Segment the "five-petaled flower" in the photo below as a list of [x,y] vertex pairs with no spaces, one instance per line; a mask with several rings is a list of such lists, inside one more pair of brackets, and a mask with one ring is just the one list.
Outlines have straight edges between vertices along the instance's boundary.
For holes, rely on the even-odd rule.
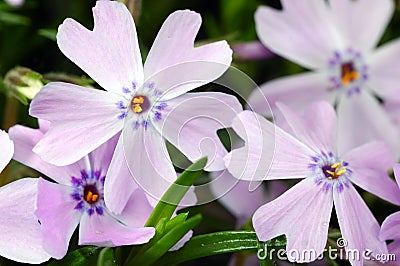
[[33,129],[17,125],[10,129],[9,134],[15,144],[15,150],[14,159],[37,170],[57,182],[57,183],[47,181],[43,178],[39,178],[37,189],[37,200],[35,213],[40,222],[43,248],[53,257],[59,259],[65,256],[72,235],[79,223],[79,245],[115,246],[141,244],[148,242],[155,235],[155,229],[151,227],[143,227],[152,209],[143,192],[138,189],[128,198],[127,203],[120,215],[113,214],[107,207],[104,201],[104,182],[117,140],[117,136],[111,139],[77,162],[66,166],[56,166],[43,161],[39,156],[32,152],[32,149],[48,130],[49,124],[45,121],[40,121],[40,129]]
[[[78,160],[122,131],[105,182],[105,200],[110,209],[117,213],[121,212],[129,196],[135,189],[132,178],[120,174],[128,169],[139,184],[150,196],[149,200],[153,205],[159,199],[176,177],[176,173],[166,150],[165,139],[177,147],[192,161],[207,155],[209,159],[208,170],[224,170],[223,157],[227,152],[219,140],[216,132],[219,128],[230,126],[232,119],[242,108],[235,96],[215,92],[191,93],[186,92],[214,80],[223,74],[230,65],[232,52],[227,43],[222,41],[194,47],[194,40],[201,24],[200,14],[187,10],[174,12],[165,21],[158,34],[143,66],[134,23],[131,15],[122,3],[111,1],[98,1],[93,10],[94,16],[94,28],[91,32],[72,19],[66,19],[58,29],[57,42],[62,52],[96,81],[105,91],[92,89],[64,83],[50,83],[41,90],[31,103],[30,114],[52,122],[50,130],[34,149],[44,160],[59,165],[66,165]],[[205,138],[213,139],[213,143],[201,142]]]
[[[370,142],[345,153],[338,153],[336,145],[336,118],[334,109],[328,102],[318,102],[306,109],[304,116],[300,116],[282,104],[278,105],[293,133],[289,134],[260,116],[248,111],[241,112],[233,123],[233,127],[240,136],[247,141],[245,146],[230,153],[226,158],[228,169],[236,178],[247,180],[298,179],[302,180],[275,200],[260,207],[253,216],[253,225],[259,239],[265,241],[283,234],[287,237],[286,251],[297,250],[299,254],[307,254],[307,256],[289,257],[290,261],[306,262],[315,260],[323,251],[326,244],[331,212],[334,203],[342,237],[348,241],[347,249],[363,251],[369,248],[375,254],[387,254],[386,244],[378,238],[380,226],[354,187],[352,183],[392,203],[400,204],[400,190],[387,174],[387,170],[393,165],[394,159],[390,150],[384,142]],[[362,260],[349,258],[353,265],[362,265]],[[272,162],[269,154],[264,150],[274,150]],[[309,254],[303,252],[307,250],[315,251]]]
[[[13,182],[0,188],[0,207],[2,214],[0,217],[0,256],[19,262],[25,263],[38,264],[47,261],[51,256],[43,249],[42,244],[41,228],[37,218],[34,214],[35,203],[37,194],[38,180],[33,178],[24,178]],[[6,132],[0,130],[0,174],[10,161],[14,153],[14,144]]]
[[[257,33],[263,44],[274,52],[312,71],[271,81],[261,85],[261,91],[254,91],[248,102],[254,111],[264,115],[271,115],[265,103],[265,98],[271,105],[273,111],[277,110],[275,103],[281,102],[296,110],[304,110],[312,101],[325,100],[337,106],[339,128],[338,133],[340,137],[338,145],[339,151],[345,151],[373,140],[385,140],[397,155],[400,151],[399,132],[389,114],[380,104],[382,100],[392,109],[400,104],[398,89],[398,78],[400,74],[399,61],[393,59],[400,56],[400,40],[393,41],[374,49],[385,29],[394,10],[394,4],[392,0],[377,1],[373,0],[333,0],[327,1],[311,0],[300,0],[296,1],[282,0],[283,10],[278,10],[268,7],[259,7],[255,15]],[[396,106],[391,105],[394,100]]]

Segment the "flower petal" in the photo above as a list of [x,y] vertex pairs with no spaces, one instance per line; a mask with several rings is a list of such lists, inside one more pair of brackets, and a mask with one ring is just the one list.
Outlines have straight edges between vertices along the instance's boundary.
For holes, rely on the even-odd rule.
[[75,173],[80,173],[80,168],[78,163],[62,167],[51,164],[44,161],[36,154],[32,150],[37,143],[43,138],[44,134],[40,129],[34,129],[18,125],[17,125],[10,128],[9,131],[10,138],[14,141],[15,145],[15,151],[13,159],[30,167],[38,171],[54,180],[59,183],[67,185],[70,184],[71,176]]
[[272,81],[265,83],[253,91],[248,100],[248,105],[249,109],[266,116],[272,116],[271,110],[269,104],[273,110],[275,110],[277,102],[281,102],[289,106],[294,110],[302,110],[312,102],[315,101],[324,100],[333,104],[336,97],[336,93],[329,90],[328,78],[325,74],[316,72],[308,72],[304,73],[276,79]]
[[344,160],[349,163],[349,168],[352,170],[351,181],[362,188],[379,197],[395,204],[400,205],[400,189],[392,179],[388,175],[388,169],[394,165],[395,161],[394,157],[389,147],[384,142],[370,142],[350,151],[349,153],[343,156]]
[[187,232],[176,244],[169,249],[169,251],[174,251],[178,250],[183,247],[186,243],[187,242],[190,240],[193,235],[193,230],[191,230]]
[[112,1],[97,1],[96,5],[93,9],[94,23],[94,30],[90,31],[74,20],[69,18],[64,21],[59,27],[57,37],[57,42],[60,49],[68,58],[76,64],[106,90],[121,94],[123,87],[132,88],[132,82],[136,82],[138,86],[143,83],[143,72],[142,61],[140,53],[135,25],[131,15],[124,4]]
[[359,250],[359,258],[357,258],[356,254],[348,258],[352,265],[356,265],[363,266],[363,252],[368,249],[372,251],[372,256],[378,254],[387,254],[387,250],[386,243],[378,239],[379,232],[380,228],[378,223],[365,203],[354,187],[351,184],[342,191],[335,190],[333,192],[335,208],[342,236],[346,243],[345,250]]
[[142,126],[136,129],[134,129],[128,118],[122,134],[122,142],[125,158],[130,171],[139,187],[146,192],[147,196],[156,200],[149,203],[154,204],[159,200],[160,200],[165,191],[170,187],[177,177],[168,153],[166,149],[165,141],[161,135],[150,124],[146,129]]
[[71,197],[73,189],[70,187],[48,182],[39,177],[38,190],[36,215],[40,221],[42,230],[43,244],[44,249],[53,257],[57,259],[60,259],[66,255],[71,237],[80,221],[81,213],[79,210],[74,209],[77,203]]
[[201,18],[199,14],[195,12],[187,10],[181,10],[173,13],[166,19],[159,32],[147,57],[144,67],[144,71],[146,79],[151,81],[158,85],[162,85],[162,88],[158,87],[162,91],[168,93],[163,97],[166,99],[171,99],[185,92],[210,82],[222,75],[229,68],[232,58],[232,51],[226,41],[221,41],[194,47],[195,38],[201,25]]
[[387,217],[382,224],[382,225],[379,236],[381,240],[392,240],[396,239],[396,240],[400,239],[400,212],[396,212]]
[[32,102],[30,108],[30,115],[50,121],[51,125],[50,129],[42,140],[35,146],[34,151],[40,155],[42,159],[56,165],[66,165],[77,161],[95,149],[115,135],[123,128],[123,121],[118,118],[120,111],[116,105],[120,99],[116,96],[110,93],[94,89],[85,88],[71,84],[56,82],[47,85],[41,89]]
[[123,144],[122,137],[120,137],[118,142],[107,173],[104,185],[104,198],[107,208],[116,214],[121,214],[132,194],[138,187],[130,171],[126,161],[125,156]]
[[307,68],[315,69],[316,68],[322,68],[326,66],[328,61],[328,57],[338,46],[337,34],[331,20],[331,14],[330,14],[325,1],[311,0],[290,1],[282,0],[283,10],[279,11],[266,6],[262,6],[258,8],[255,14],[256,29],[259,38],[264,45],[272,51],[277,54],[287,58]]
[[93,214],[95,215],[83,215],[81,221],[79,232],[79,245],[86,245],[109,246],[107,247],[126,245],[135,245],[147,243],[155,234],[155,229],[151,227],[133,228],[128,227],[105,212],[103,215]]
[[398,83],[398,78],[400,74],[400,64],[398,60],[394,60],[392,59],[400,57],[400,41],[399,39],[386,43],[373,52],[369,58],[367,63],[369,67],[368,72],[368,83],[370,88],[377,94],[385,100],[390,100],[394,96],[398,95],[399,88]]
[[154,208],[150,205],[144,192],[140,189],[136,189],[129,198],[123,211],[118,215],[114,215],[117,219],[127,226],[135,228],[143,227],[150,216]]
[[[323,252],[326,244],[330,217],[332,210],[333,203],[332,190],[324,191],[322,186],[318,186],[312,178],[306,178],[297,184],[275,200],[259,208],[253,216],[253,224],[258,238],[262,241],[266,241],[275,237],[285,234],[287,238],[287,244],[286,248],[289,261],[295,261],[301,263],[313,261]],[[288,252],[295,249],[300,256],[296,256],[290,252]],[[303,251],[312,250],[309,254]]]
[[0,218],[0,256],[19,262],[37,264],[47,261],[51,257],[43,250],[42,243],[41,227],[34,213],[35,202],[37,194],[37,179],[29,178],[25,178],[13,182],[5,186],[0,188],[0,208],[2,211]]
[[236,97],[218,92],[205,92],[201,93],[188,93],[171,100],[167,102],[168,106],[163,113],[163,117],[161,121],[157,121],[153,124],[163,136],[176,147],[193,162],[205,156],[208,156],[208,163],[205,169],[209,171],[215,171],[225,169],[223,158],[227,153],[217,134],[217,130],[231,126],[233,119],[242,109],[241,105]]
[[315,102],[307,108],[302,116],[300,116],[293,111],[293,109],[288,108],[286,105],[278,103],[277,105],[284,116],[287,122],[298,139],[313,149],[317,152],[323,151],[327,152],[334,151],[334,147],[336,143],[336,114],[332,106],[327,102],[320,101],[322,102]]
[[[394,3],[390,0],[379,1],[369,0],[350,1],[334,0],[330,0],[329,2],[331,6],[335,23],[342,36],[349,46],[355,47],[363,51],[368,51],[375,47],[384,32],[386,27],[389,22],[394,11]],[[373,15],[373,19],[365,15],[369,14]]]
[[231,151],[225,158],[226,165],[230,173],[235,177],[239,179],[253,181],[287,178],[302,178],[307,177],[310,171],[308,167],[310,161],[315,152],[273,124],[262,117],[250,111],[243,111],[234,119],[232,127],[235,131],[245,142],[245,146],[241,148]]
[[393,151],[398,153],[399,143],[398,133],[397,129],[393,123],[375,98],[374,98],[366,91],[362,90],[360,94],[348,97],[343,95],[337,107],[338,117],[338,151],[340,155],[356,147],[371,141],[378,140],[382,140],[388,143],[392,147]]
[[2,148],[2,150],[0,154],[0,174],[10,161],[13,156],[14,152],[14,146],[13,142],[5,131],[0,130],[0,145]]
[[213,180],[209,183],[211,192],[228,211],[236,217],[236,227],[240,228],[266,200],[264,196],[264,190],[263,186],[259,186],[256,190],[250,190],[250,182],[246,181],[240,181],[232,176],[227,170],[219,172],[213,172],[212,174]]

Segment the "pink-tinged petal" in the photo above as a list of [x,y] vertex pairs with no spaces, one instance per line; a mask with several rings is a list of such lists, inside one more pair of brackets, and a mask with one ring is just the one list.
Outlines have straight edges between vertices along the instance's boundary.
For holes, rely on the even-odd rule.
[[384,142],[370,142],[359,147],[342,156],[344,160],[349,163],[349,168],[352,172],[351,181],[362,188],[379,197],[395,204],[400,205],[400,190],[396,184],[388,175],[388,170],[394,165],[395,160],[391,150]]
[[72,174],[80,173],[80,168],[78,163],[62,167],[56,166],[52,164],[48,163],[44,161],[36,154],[32,150],[39,141],[43,138],[44,134],[40,129],[34,129],[18,125],[17,125],[10,128],[9,131],[10,138],[14,141],[15,147],[14,160],[22,163],[38,171],[56,181],[61,184],[65,184],[66,185],[70,184],[71,176]]
[[57,37],[57,42],[60,49],[68,58],[76,64],[105,89],[119,94],[123,94],[123,88],[132,88],[134,82],[138,85],[143,84],[143,70],[142,63],[134,21],[125,4],[112,1],[97,1],[96,5],[93,9],[94,23],[94,27],[93,32],[87,29],[73,19],[67,18],[59,27]]
[[170,99],[175,97],[185,92],[210,82],[222,75],[229,68],[232,58],[232,51],[226,41],[221,41],[194,47],[195,38],[199,30],[201,23],[201,17],[198,13],[187,10],[181,10],[173,13],[166,19],[159,32],[147,57],[144,67],[144,71],[146,79],[163,86],[162,88],[157,87],[168,94],[163,97]]
[[[363,51],[368,51],[375,47],[385,30],[387,25],[389,22],[394,11],[394,3],[390,0],[379,1],[369,0],[348,1],[336,0],[330,0],[329,2],[331,6],[335,23],[343,38],[347,45],[354,47]],[[370,14],[370,16],[366,16],[366,14]]]
[[400,164],[398,163],[396,163],[393,167],[394,175],[397,183],[400,188]]
[[0,144],[1,148],[0,159],[0,174],[6,166],[10,161],[13,156],[14,152],[14,146],[13,142],[5,131],[0,130]]
[[246,42],[237,44],[232,48],[235,55],[239,57],[235,60],[245,61],[248,61],[265,59],[270,58],[275,56],[272,52],[265,47],[261,42],[257,41],[249,41],[251,42]]
[[363,262],[362,255],[365,250],[371,250],[372,256],[378,254],[387,254],[387,250],[386,243],[378,239],[380,228],[378,223],[365,203],[354,187],[351,184],[341,191],[335,190],[333,192],[335,208],[342,236],[346,243],[345,250],[358,250],[360,254],[360,258],[349,256],[349,260],[353,266],[357,265],[362,266]]
[[331,17],[325,1],[312,0],[288,1],[282,1],[283,11],[276,10],[269,7],[262,6],[258,8],[255,14],[256,29],[259,38],[263,44],[272,51],[277,54],[287,58],[305,67],[313,69],[318,68],[324,68],[327,64],[327,59],[338,46],[338,41],[337,34],[332,24]]
[[251,181],[287,178],[302,178],[307,177],[310,171],[308,167],[311,159],[315,152],[273,124],[262,117],[250,111],[243,111],[234,119],[232,127],[235,131],[245,142],[245,146],[241,148],[231,151],[225,158],[226,165],[230,173],[235,177],[239,179]]
[[228,211],[236,217],[236,227],[239,228],[245,223],[260,206],[266,202],[264,195],[264,190],[263,186],[259,186],[256,190],[250,190],[250,182],[246,181],[240,181],[232,176],[226,169],[225,171],[212,173],[213,180],[209,183],[210,189],[213,194]]
[[302,116],[296,113],[285,105],[277,102],[277,107],[278,107],[297,138],[317,152],[323,151],[325,152],[334,151],[334,147],[336,143],[336,114],[332,106],[327,102],[315,102],[307,108]]
[[19,262],[37,264],[47,261],[51,256],[45,252],[42,246],[42,240],[41,227],[36,216],[34,214],[35,202],[37,194],[37,179],[25,178],[13,182],[5,186],[0,188],[0,207],[2,214],[0,217],[0,256]]
[[187,232],[173,247],[171,247],[169,251],[174,251],[178,250],[183,247],[186,243],[187,242],[190,240],[193,235],[193,231],[191,230]]
[[120,134],[117,134],[89,154],[89,160],[91,164],[92,170],[97,170],[102,169],[103,172],[107,172],[108,169],[113,157],[117,144],[118,141],[120,137]]
[[[325,191],[323,187],[316,184],[313,178],[308,178],[303,180],[279,197],[273,201],[259,208],[253,216],[253,224],[258,238],[262,241],[266,241],[275,237],[285,234],[287,238],[287,244],[286,249],[288,252],[288,260],[301,263],[313,261],[323,252],[326,244],[330,217],[332,210],[333,203],[332,190]],[[308,254],[303,252],[306,250],[314,250],[307,256],[301,256],[297,258],[290,256],[289,250],[297,250],[299,254]]]
[[81,221],[79,231],[79,245],[86,245],[109,246],[107,247],[126,245],[135,245],[147,243],[155,234],[155,229],[151,227],[131,228],[123,224],[105,212],[103,215],[93,214],[95,215],[83,215]]
[[398,153],[399,144],[398,131],[394,124],[375,98],[368,92],[362,90],[360,94],[349,96],[343,95],[337,107],[338,117],[338,151],[340,155],[356,147],[375,140],[381,140],[386,142],[391,146],[393,151]]
[[35,146],[34,151],[40,155],[42,159],[56,165],[65,165],[73,163],[77,161],[95,149],[115,135],[123,128],[123,120],[118,118],[121,114],[121,110],[117,108],[117,104],[120,100],[118,96],[107,92],[89,88],[82,87],[66,83],[55,82],[47,85],[38,93],[31,103],[30,110],[30,115],[50,121],[51,125],[50,129],[42,140]]
[[205,156],[209,158],[205,169],[209,171],[216,171],[225,169],[223,158],[227,153],[217,134],[217,130],[224,128],[230,127],[234,118],[242,109],[241,105],[236,97],[222,93],[214,92],[203,92],[199,93],[188,93],[171,100],[167,102],[168,106],[163,113],[162,121],[157,121],[153,124],[163,136],[176,147],[193,162]]
[[40,221],[42,230],[43,244],[44,249],[53,257],[57,259],[60,259],[66,255],[71,237],[80,221],[81,215],[81,211],[74,209],[77,203],[72,199],[71,195],[73,191],[72,187],[51,183],[41,178],[39,179],[38,188],[37,205],[35,213]]
[[399,240],[400,238],[400,212],[395,212],[397,213],[392,214],[386,218],[382,224],[382,225],[379,236],[381,240],[395,240],[393,239]]
[[368,83],[370,88],[377,94],[385,100],[389,100],[397,95],[399,91],[398,78],[400,74],[400,61],[392,59],[400,57],[400,40],[396,39],[381,46],[368,57]]
[[136,129],[133,128],[134,126],[128,118],[122,134],[122,148],[130,171],[139,187],[146,192],[147,196],[156,200],[149,203],[154,204],[161,198],[164,193],[172,184],[176,180],[177,176],[175,172],[166,147],[165,141],[161,135],[150,124],[146,129],[142,126],[140,126]]
[[125,158],[123,143],[121,136],[118,142],[107,173],[104,185],[104,198],[107,208],[116,214],[121,214],[132,194],[138,187],[130,171]]
[[23,5],[25,1],[23,0],[5,0],[5,2],[12,6],[17,7],[19,7]]
[[128,202],[127,202],[125,207],[122,212],[118,215],[114,215],[117,219],[126,225],[130,227],[136,228],[143,227],[148,219],[150,215],[153,210],[153,208],[149,203],[145,194],[142,190],[136,189],[129,198]]
[[270,82],[265,83],[253,91],[248,100],[248,108],[260,114],[267,116],[272,116],[271,110],[269,104],[274,111],[277,102],[281,102],[289,106],[294,110],[302,110],[312,102],[315,101],[324,100],[333,104],[336,97],[336,92],[332,90],[329,90],[328,77],[324,73],[308,72],[307,73],[299,74],[276,79]]

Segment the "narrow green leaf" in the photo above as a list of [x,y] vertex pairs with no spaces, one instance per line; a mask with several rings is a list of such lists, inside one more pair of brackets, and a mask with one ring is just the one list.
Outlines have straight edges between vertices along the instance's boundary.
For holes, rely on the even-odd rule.
[[116,261],[115,263],[114,253],[113,249],[109,248],[103,248],[100,252],[98,256],[97,262],[97,266],[117,266]]
[[97,247],[85,247],[73,251],[69,253],[61,260],[55,260],[46,265],[50,266],[97,266],[97,258],[99,254],[103,248]]
[[[176,251],[168,253],[159,260],[157,265],[172,265],[212,255],[215,255],[225,253],[242,251],[247,250],[258,250],[260,244],[254,231],[246,231],[229,231],[213,233],[192,237],[194,238],[189,241],[180,249]],[[266,242],[270,246],[286,246],[286,239],[279,237]]]
[[42,28],[44,29],[39,29],[38,32],[39,35],[48,39],[52,41],[56,41],[57,30],[56,29]]
[[198,214],[193,217],[189,219],[178,225],[172,219],[170,222],[174,223],[169,226],[173,228],[171,228],[155,243],[142,253],[140,253],[131,261],[127,261],[126,265],[151,265],[155,262],[161,257],[180,240],[184,236],[200,222],[202,218],[200,214]]
[[0,10],[0,22],[2,22],[6,24],[15,25],[29,25],[30,23],[30,19],[24,16],[8,12],[5,12]]
[[207,158],[202,158],[195,163],[190,166],[183,172],[169,189],[165,193],[160,201],[156,206],[149,218],[145,226],[155,226],[161,218],[165,218],[169,220],[172,216],[177,206],[184,196],[188,190],[199,176],[202,172],[202,170],[205,166],[207,162]]

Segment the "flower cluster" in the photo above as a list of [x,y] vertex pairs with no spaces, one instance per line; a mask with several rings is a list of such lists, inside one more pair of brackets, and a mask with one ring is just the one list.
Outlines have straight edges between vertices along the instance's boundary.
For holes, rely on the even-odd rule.
[[[194,11],[182,10],[171,13],[161,27],[143,64],[134,18],[122,2],[99,0],[93,9],[94,25],[92,31],[69,17],[59,26],[56,38],[60,51],[95,81],[100,89],[64,82],[46,82],[30,103],[29,114],[38,119],[39,129],[14,124],[7,132],[0,131],[0,172],[12,159],[40,172],[41,177],[20,179],[0,188],[2,215],[0,219],[0,256],[19,262],[36,264],[65,257],[77,230],[77,244],[104,247],[132,246],[161,241],[158,233],[180,221],[182,214],[174,214],[170,224],[147,225],[152,213],[179,176],[167,147],[168,141],[192,163],[207,156],[208,161],[204,168],[213,181],[209,189],[236,218],[236,228],[254,229],[258,241],[269,241],[282,235],[286,236],[286,252],[314,250],[308,257],[288,257],[291,262],[305,263],[316,261],[326,248],[330,226],[339,227],[342,238],[346,240],[345,250],[369,251],[370,258],[379,262],[380,255],[392,252],[400,257],[400,213],[391,214],[381,226],[359,193],[364,190],[396,206],[400,206],[400,164],[396,164],[400,156],[398,112],[400,105],[398,90],[400,68],[393,58],[400,56],[400,41],[394,40],[375,49],[394,10],[393,0],[300,0],[294,1],[282,0],[282,10],[261,6],[255,13],[256,30],[261,42],[251,43],[251,48],[238,44],[234,50],[241,54],[238,60],[249,60],[280,55],[311,71],[267,82],[250,94],[245,111],[236,95],[219,92],[190,92],[218,79],[231,67],[233,51],[225,40],[195,46],[195,40],[201,25],[201,16]],[[224,146],[217,132],[231,127],[239,137],[230,151]],[[192,187],[181,203],[185,206],[195,206],[198,196]],[[171,250],[178,250],[193,235],[189,227]],[[347,257],[351,265],[367,265],[363,258]],[[293,179],[299,181],[290,187],[278,179]],[[254,254],[246,260],[248,265],[257,260]],[[237,265],[242,258],[232,257],[231,263]],[[393,169],[398,185],[390,176],[389,169]],[[364,14],[369,10],[373,10],[374,20]],[[337,217],[332,217],[333,206]],[[274,114],[277,124],[271,122]],[[389,246],[386,240],[394,240]]]

